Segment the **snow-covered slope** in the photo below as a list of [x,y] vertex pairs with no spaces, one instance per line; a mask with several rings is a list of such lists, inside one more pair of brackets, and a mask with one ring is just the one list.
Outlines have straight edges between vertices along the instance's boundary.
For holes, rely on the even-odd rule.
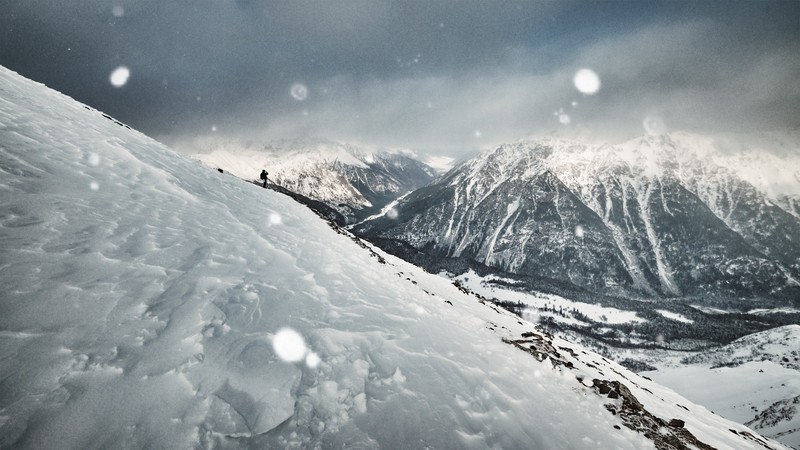
[[800,221],[795,208],[800,195],[800,158],[794,153],[764,155],[760,166],[742,163],[760,155],[756,150],[726,154],[698,135],[646,136],[620,145],[594,144],[554,139],[524,141],[491,149],[457,167],[445,177],[409,195],[395,207],[395,217],[379,217],[357,227],[356,232],[371,238],[398,240],[442,258],[467,258],[503,271],[558,280],[597,292],[645,295],[683,296],[772,297],[794,300],[800,292]]
[[256,179],[262,167],[269,172],[270,181],[278,185],[313,199],[321,201],[338,210],[354,222],[376,212],[393,200],[431,181],[436,173],[434,169],[417,160],[410,151],[372,151],[352,145],[317,139],[293,140],[272,142],[267,144],[237,141],[217,141],[201,144],[207,151],[192,156],[210,167],[220,168],[244,179]]
[[720,348],[714,348],[670,364],[662,364],[658,371],[644,373],[656,381],[674,389],[693,401],[725,417],[747,425],[794,448],[800,448],[800,325],[790,325],[746,336]]
[[782,447],[580,347],[536,331],[534,327],[431,274],[370,249],[287,197],[201,166],[63,96],[0,67],[0,409],[0,447],[31,448],[341,447],[358,448],[440,448],[629,449],[656,448],[778,449]]

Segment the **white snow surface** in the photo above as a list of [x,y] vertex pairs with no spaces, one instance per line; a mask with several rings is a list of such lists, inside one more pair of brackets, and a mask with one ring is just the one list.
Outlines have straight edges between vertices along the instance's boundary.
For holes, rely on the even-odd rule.
[[446,156],[440,156],[428,155],[422,159],[423,162],[434,169],[439,173],[445,173],[454,167],[456,160],[455,158]]
[[658,366],[658,370],[643,373],[656,381],[675,390],[693,401],[729,419],[748,424],[764,435],[772,437],[794,448],[800,448],[800,325],[789,325],[745,336],[725,346],[699,353],[681,362],[666,357],[650,361]]
[[[387,263],[289,198],[204,167],[62,95],[0,67],[0,385],[0,447],[31,448],[343,447],[354,448],[434,448],[631,449],[654,448],[651,441],[628,428],[603,406],[610,400],[576,381],[576,374],[623,381],[650,412],[664,419],[681,418],[698,439],[720,449],[764,449],[749,429],[714,415],[673,393],[571,343],[554,338],[553,344],[585,358],[574,358],[574,368],[556,367],[502,341],[536,328],[453,287],[449,281],[382,254]],[[292,361],[305,352],[305,360],[287,363],[276,355],[274,337],[288,327],[303,339],[290,338]]]
[[800,309],[789,307],[783,307],[781,308],[775,308],[767,309],[761,308],[750,310],[746,313],[749,314],[759,315],[778,314],[795,314],[800,313]]
[[503,279],[494,275],[482,277],[471,270],[454,278],[474,292],[489,298],[496,298],[503,301],[520,302],[529,307],[530,319],[543,316],[550,316],[557,321],[576,324],[581,322],[573,318],[543,311],[545,307],[551,311],[559,309],[567,314],[574,309],[596,322],[612,324],[637,323],[647,322],[647,320],[638,316],[635,311],[628,311],[606,306],[575,301],[553,294],[524,292],[498,286],[492,282]]
[[664,317],[668,319],[684,323],[693,323],[694,321],[686,317],[681,314],[666,310],[660,309],[656,309],[655,311]]
[[[755,419],[756,415],[765,410],[775,403],[800,395],[800,378],[796,370],[786,368],[769,361],[753,361],[734,367],[683,366],[664,368],[656,372],[648,372],[644,374],[682,394],[692,401],[722,416],[740,423],[746,423]],[[778,421],[775,425],[756,430],[765,435],[772,436],[782,442],[795,448],[800,447],[800,417],[795,409],[794,415]]]

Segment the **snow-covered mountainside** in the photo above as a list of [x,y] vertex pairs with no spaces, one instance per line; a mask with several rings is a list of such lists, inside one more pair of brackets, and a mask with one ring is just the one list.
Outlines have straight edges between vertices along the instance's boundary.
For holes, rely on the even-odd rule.
[[781,449],[780,444],[713,414],[670,391],[576,345],[554,337],[441,278],[371,248],[287,197],[201,166],[92,109],[0,67],[0,417],[0,448],[134,448],[316,448],[440,448],[631,449],[658,448]]
[[660,362],[650,361],[659,367],[657,371],[643,373],[658,382],[670,387],[695,402],[725,417],[747,425],[758,431],[794,448],[800,448],[800,325],[790,325],[742,337],[728,345],[698,353],[669,363],[669,358],[662,358]]
[[667,296],[775,297],[797,302],[800,297],[800,220],[796,210],[800,193],[800,157],[791,152],[762,158],[759,173],[753,165],[739,167],[743,160],[756,159],[757,152],[724,153],[699,136],[679,134],[643,137],[618,146],[607,144],[593,145],[563,140],[525,141],[492,149],[454,169],[446,177],[407,196],[395,206],[393,217],[382,216],[356,227],[356,233],[375,239],[400,241],[441,258],[466,258],[508,272],[565,281],[596,292]]
[[715,366],[734,367],[752,361],[769,361],[789,369],[800,371],[800,325],[790,325],[744,336],[727,345],[705,351],[684,360],[687,364],[696,364],[700,363]]
[[387,204],[401,196],[432,181],[436,170],[417,160],[410,151],[371,151],[351,145],[323,140],[306,139],[274,142],[266,144],[247,142],[229,141],[208,143],[207,153],[200,153],[192,156],[209,166],[222,169],[244,179],[257,179],[262,167],[269,172],[269,181],[290,190],[315,200],[324,202],[346,216],[350,222],[355,222],[379,211]]

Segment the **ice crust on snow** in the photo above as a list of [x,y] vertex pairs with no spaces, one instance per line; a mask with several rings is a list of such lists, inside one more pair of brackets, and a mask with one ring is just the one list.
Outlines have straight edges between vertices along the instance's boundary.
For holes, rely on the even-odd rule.
[[[289,198],[204,167],[70,99],[0,67],[0,238],[2,294],[0,305],[0,447],[36,448],[129,447],[376,447],[633,449],[654,448],[650,440],[626,427],[603,406],[609,401],[575,380],[575,372],[535,358],[500,340],[534,331],[534,327],[455,288],[449,281],[382,254],[386,264]],[[762,448],[727,429],[748,430],[691,405],[692,414],[672,405],[686,400],[566,341],[554,340],[557,345],[589,359],[616,377],[636,382],[630,388],[653,413],[665,418],[681,417],[698,439],[720,448]],[[276,334],[288,326],[302,336],[308,356],[317,355],[316,365],[281,360],[273,345]],[[597,370],[576,361],[582,374],[601,376]],[[91,179],[100,189],[88,189]]]

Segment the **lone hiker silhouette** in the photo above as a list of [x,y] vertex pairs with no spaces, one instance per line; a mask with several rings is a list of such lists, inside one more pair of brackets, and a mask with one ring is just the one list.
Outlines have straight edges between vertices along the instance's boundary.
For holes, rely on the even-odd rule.
[[263,181],[263,185],[262,187],[266,188],[268,173],[266,170],[262,169],[260,176],[260,180],[261,178]]

